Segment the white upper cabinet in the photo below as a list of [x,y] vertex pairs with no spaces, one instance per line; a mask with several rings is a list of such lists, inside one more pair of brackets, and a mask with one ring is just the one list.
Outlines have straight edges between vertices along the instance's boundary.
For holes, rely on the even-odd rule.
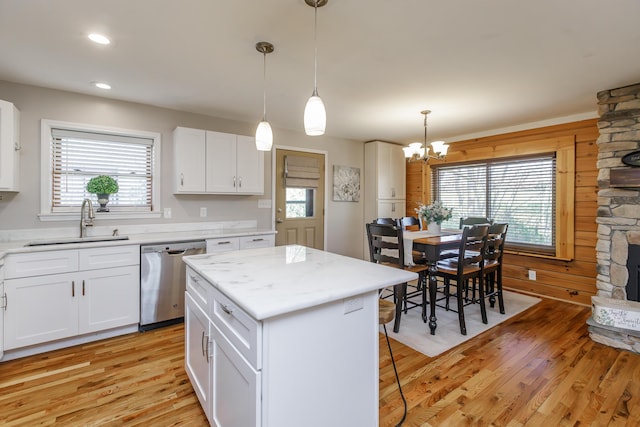
[[9,102],[0,100],[0,191],[19,191],[19,151],[20,147],[19,138],[19,112],[15,106]]
[[177,127],[174,133],[174,139],[176,183],[175,193],[241,194],[264,194],[264,153],[255,149],[255,142],[253,137],[244,136],[218,132],[184,128]]
[[175,168],[174,185],[175,193],[201,193],[205,192],[205,161],[206,133],[204,130],[179,127],[174,130],[174,141],[173,139]]
[[406,166],[404,154],[401,146],[382,142],[374,142],[375,151],[377,175],[377,199],[405,199],[406,191],[405,179],[406,171]]
[[206,152],[207,162],[206,191],[212,193],[264,194],[264,152],[256,150],[254,137],[252,137],[207,131],[207,148]]

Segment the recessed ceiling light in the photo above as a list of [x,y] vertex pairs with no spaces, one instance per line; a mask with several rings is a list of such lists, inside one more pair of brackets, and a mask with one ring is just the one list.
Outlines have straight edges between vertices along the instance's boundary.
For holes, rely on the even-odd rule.
[[100,34],[94,33],[88,35],[88,38],[94,42],[99,44],[106,45],[110,44],[110,40],[105,36]]
[[106,90],[110,90],[111,88],[111,86],[109,84],[101,82],[95,82],[94,85],[95,86],[98,88]]

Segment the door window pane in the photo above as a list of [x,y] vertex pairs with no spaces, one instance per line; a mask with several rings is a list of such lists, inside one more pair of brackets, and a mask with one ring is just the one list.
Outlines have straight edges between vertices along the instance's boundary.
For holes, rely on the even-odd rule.
[[314,207],[315,189],[296,188],[286,187],[286,218],[306,218],[314,216]]

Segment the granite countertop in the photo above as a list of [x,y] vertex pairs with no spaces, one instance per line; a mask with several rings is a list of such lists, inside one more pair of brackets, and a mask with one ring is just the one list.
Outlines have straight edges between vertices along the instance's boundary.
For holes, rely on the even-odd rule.
[[219,290],[254,318],[260,320],[338,300],[355,296],[374,290],[417,279],[418,274],[332,253],[296,245],[290,245],[215,254],[189,256],[183,258],[186,263]]
[[[25,253],[60,250],[91,248],[111,246],[134,245],[151,244],[209,239],[227,237],[239,237],[253,235],[264,235],[275,234],[275,231],[269,230],[260,230],[253,228],[237,229],[228,230],[218,229],[159,232],[152,231],[138,234],[120,233],[129,237],[127,240],[95,241],[76,243],[71,243],[29,246],[24,246],[28,243],[38,239],[15,240],[6,242],[0,242],[0,260],[8,253]],[[49,238],[45,240],[55,240],[55,238]]]

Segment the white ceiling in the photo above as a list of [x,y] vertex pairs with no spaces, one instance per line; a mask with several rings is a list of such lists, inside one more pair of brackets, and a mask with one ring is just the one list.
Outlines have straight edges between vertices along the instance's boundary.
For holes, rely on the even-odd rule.
[[[318,11],[318,90],[327,107],[327,135],[362,140],[380,139],[405,143],[423,138],[421,109],[429,109],[429,139],[467,137],[536,125],[597,117],[596,92],[640,82],[640,0],[540,0],[536,1],[490,0],[331,0]],[[277,144],[277,128],[301,130],[304,106],[313,89],[313,9],[300,0],[0,0],[0,80],[10,81],[125,100],[258,124],[262,114],[263,56],[255,50],[255,42],[266,40],[275,45],[275,52],[267,56],[267,111]],[[110,46],[95,45],[85,37],[92,32],[101,32],[113,39]],[[114,87],[109,93],[90,86],[92,81],[106,81]]]

